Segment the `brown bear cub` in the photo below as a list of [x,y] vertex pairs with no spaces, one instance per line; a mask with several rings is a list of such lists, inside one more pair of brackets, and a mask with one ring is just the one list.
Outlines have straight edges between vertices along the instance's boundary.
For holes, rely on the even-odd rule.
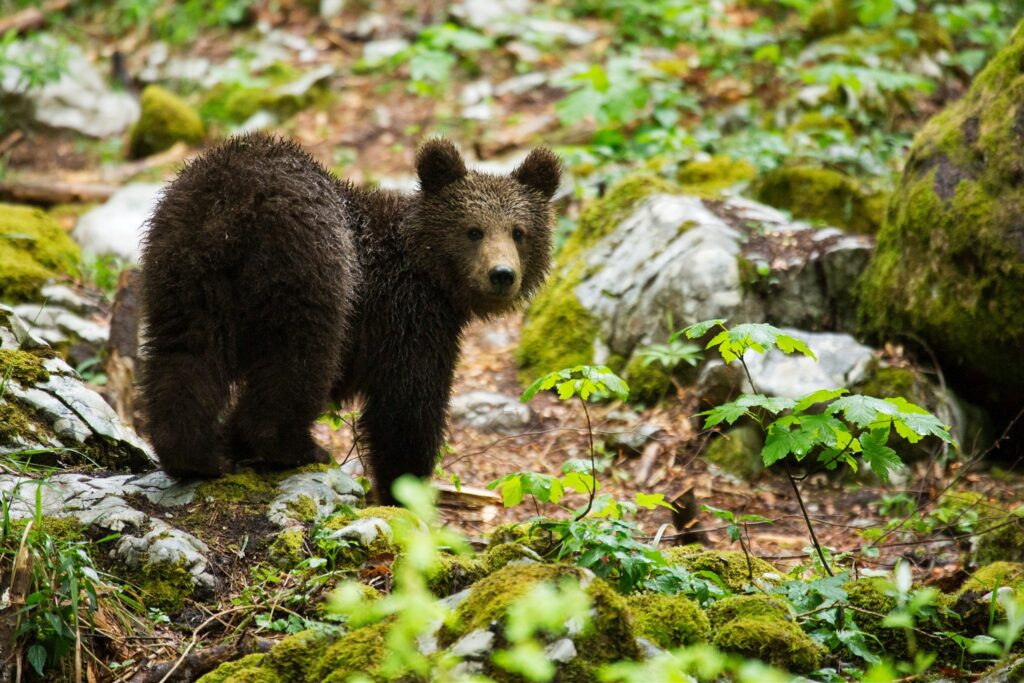
[[402,474],[431,475],[440,448],[462,331],[470,320],[513,310],[541,286],[550,264],[553,211],[550,201],[560,180],[560,162],[548,149],[535,149],[510,176],[470,172],[453,144],[440,138],[424,144],[415,160],[421,189],[409,195],[358,188],[334,177],[295,144],[256,133],[232,139],[188,165],[167,188],[150,221],[143,251],[142,296],[148,324],[140,387],[153,445],[166,472],[178,476],[212,477],[233,471],[238,462],[285,468],[329,459],[311,437],[310,428],[329,400],[363,399],[358,431],[368,451],[380,499],[391,503],[391,484]]

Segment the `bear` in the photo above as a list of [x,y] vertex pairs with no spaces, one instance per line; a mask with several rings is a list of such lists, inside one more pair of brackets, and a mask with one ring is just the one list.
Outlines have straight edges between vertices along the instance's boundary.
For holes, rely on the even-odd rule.
[[233,137],[187,164],[165,189],[146,225],[141,254],[141,297],[146,325],[140,371],[140,407],[149,425],[150,439],[163,469],[171,476],[209,478],[232,472],[242,463],[275,470],[331,460],[311,436],[311,426],[330,401],[362,400],[356,435],[367,453],[379,500],[392,504],[391,484],[401,475],[431,476],[443,441],[447,411],[463,330],[470,321],[516,310],[542,285],[550,267],[554,210],[551,201],[560,183],[561,162],[548,148],[535,148],[510,175],[497,175],[469,170],[456,147],[443,137],[430,140],[418,150],[415,163],[420,187],[411,194],[363,188],[335,177],[294,142],[259,133]]

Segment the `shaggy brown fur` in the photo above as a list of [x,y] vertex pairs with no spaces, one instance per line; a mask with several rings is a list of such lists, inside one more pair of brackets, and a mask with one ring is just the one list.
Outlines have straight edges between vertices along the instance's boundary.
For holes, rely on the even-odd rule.
[[468,171],[456,148],[444,139],[428,142],[417,155],[420,191],[410,195],[360,189],[336,179],[293,143],[255,134],[232,139],[187,166],[166,190],[151,220],[143,253],[143,301],[148,321],[141,387],[153,444],[166,471],[177,476],[218,476],[244,460],[280,468],[328,460],[310,436],[310,426],[330,399],[363,398],[359,432],[368,448],[380,498],[391,502],[391,483],[404,473],[429,477],[439,451],[462,330],[471,319],[511,310],[539,288],[549,267],[553,216],[550,200],[559,183],[559,160],[546,149],[535,150],[511,176],[497,176]]

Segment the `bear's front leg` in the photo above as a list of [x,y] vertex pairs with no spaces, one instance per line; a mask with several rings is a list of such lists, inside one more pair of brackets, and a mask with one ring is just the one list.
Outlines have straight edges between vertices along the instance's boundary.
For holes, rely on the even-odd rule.
[[381,350],[380,358],[388,360],[377,365],[371,387],[367,387],[359,428],[361,442],[369,451],[369,458],[380,503],[386,505],[396,505],[392,490],[393,482],[403,475],[410,474],[423,478],[431,477],[444,439],[444,431],[458,346],[457,337],[448,344],[415,344],[416,353]]

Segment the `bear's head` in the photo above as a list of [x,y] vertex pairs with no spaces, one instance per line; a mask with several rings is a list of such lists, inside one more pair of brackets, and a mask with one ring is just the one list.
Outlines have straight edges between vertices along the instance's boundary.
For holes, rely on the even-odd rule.
[[550,201],[560,183],[561,162],[549,149],[534,149],[511,174],[499,175],[469,171],[455,146],[447,139],[433,139],[420,148],[416,163],[420,186],[407,226],[413,243],[410,247],[415,259],[462,306],[474,315],[487,316],[508,311],[527,299],[541,286],[550,266],[552,233],[554,214]]

